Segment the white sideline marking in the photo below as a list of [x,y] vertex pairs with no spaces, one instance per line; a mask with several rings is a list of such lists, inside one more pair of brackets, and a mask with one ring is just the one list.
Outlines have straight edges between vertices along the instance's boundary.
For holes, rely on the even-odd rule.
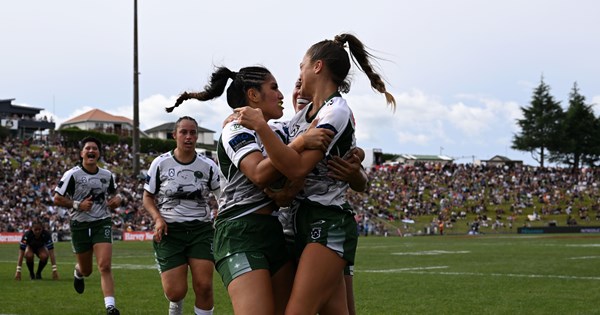
[[129,264],[113,264],[112,267],[114,269],[126,269],[133,270],[152,269],[157,269],[156,265],[149,265]]
[[461,254],[470,253],[470,251],[455,251],[435,250],[430,251],[407,252],[402,252],[390,253],[393,255],[411,255],[416,256],[427,255],[431,255],[452,254]]
[[600,259],[600,256],[582,256],[580,257],[575,257],[567,258],[571,260],[575,260],[592,259]]
[[600,277],[586,276],[578,276],[556,275],[523,274],[512,274],[490,273],[481,273],[459,272],[453,272],[435,271],[429,272],[420,270],[432,269],[436,269],[447,268],[447,266],[440,266],[438,267],[408,268],[393,269],[383,270],[360,270],[356,269],[353,271],[358,272],[380,273],[391,272],[403,273],[418,274],[426,274],[449,275],[458,275],[462,276],[466,275],[473,276],[484,276],[503,277],[526,278],[546,278],[555,279],[578,280],[589,280],[600,281]]
[[444,269],[449,267],[447,266],[433,266],[429,267],[423,267],[403,268],[396,269],[376,270],[354,270],[357,271],[371,273],[386,273],[399,272],[414,271],[425,270],[440,269]]
[[600,244],[568,244],[565,246],[570,247],[600,247]]

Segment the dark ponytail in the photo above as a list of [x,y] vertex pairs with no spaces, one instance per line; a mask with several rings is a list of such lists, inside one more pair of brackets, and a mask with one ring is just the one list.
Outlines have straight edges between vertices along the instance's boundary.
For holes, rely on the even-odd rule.
[[234,72],[225,67],[219,67],[211,76],[210,82],[204,87],[204,91],[196,93],[192,92],[185,92],[180,95],[173,106],[165,108],[167,112],[171,112],[183,102],[190,99],[196,99],[200,101],[207,101],[218,97],[222,95],[229,79],[233,80],[227,89],[227,103],[232,108],[239,108],[247,105],[246,93],[250,88],[260,89],[266,78],[271,73],[266,68],[258,66],[246,67],[239,70],[239,72]]
[[334,40],[325,40],[317,43],[310,47],[307,53],[311,61],[322,60],[331,72],[334,83],[338,85],[340,92],[348,92],[351,84],[347,78],[350,68],[350,63],[348,55],[345,49],[347,43],[353,61],[367,76],[371,83],[371,87],[377,91],[385,95],[387,103],[395,110],[396,102],[393,96],[386,89],[386,87],[380,75],[374,71],[370,60],[375,58],[366,49],[362,42],[355,35],[343,33],[339,35],[335,36]]

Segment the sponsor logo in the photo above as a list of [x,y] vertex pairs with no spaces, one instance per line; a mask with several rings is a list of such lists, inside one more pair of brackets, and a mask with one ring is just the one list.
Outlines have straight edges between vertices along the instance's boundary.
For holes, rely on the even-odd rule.
[[256,143],[256,140],[255,136],[249,133],[240,133],[230,140],[229,139],[229,144],[233,150],[237,152],[240,149],[252,143]]

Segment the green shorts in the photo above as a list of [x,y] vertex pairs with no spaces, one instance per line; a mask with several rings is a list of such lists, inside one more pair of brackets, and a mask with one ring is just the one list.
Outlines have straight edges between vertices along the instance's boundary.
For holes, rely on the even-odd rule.
[[158,267],[159,272],[164,272],[171,269],[188,263],[188,258],[204,259],[214,261],[212,249],[214,230],[211,222],[203,222],[195,220],[191,222],[171,223],[167,223],[167,235],[163,235],[160,242],[153,242],[155,257]]
[[112,220],[109,218],[88,222],[71,221],[70,225],[71,233],[71,239],[73,252],[77,254],[83,253],[93,249],[93,245],[97,243],[112,243]]
[[319,243],[334,251],[351,265],[354,265],[356,250],[358,242],[357,225],[354,216],[351,212],[344,210],[303,201],[300,206],[296,214],[296,235],[295,244],[297,257],[300,257],[302,251],[307,244],[312,243]]
[[215,254],[216,268],[220,274],[226,289],[232,280],[252,270],[265,269],[269,270],[271,275],[275,274],[290,258],[286,245],[281,224],[276,216],[257,214],[249,214],[233,220],[223,219],[217,219],[215,234]]

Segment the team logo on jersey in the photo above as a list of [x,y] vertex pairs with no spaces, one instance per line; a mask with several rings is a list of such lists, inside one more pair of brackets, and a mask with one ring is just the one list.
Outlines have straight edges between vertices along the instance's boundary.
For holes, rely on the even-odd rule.
[[311,238],[314,240],[316,240],[320,238],[321,236],[321,227],[313,227],[311,231]]
[[88,178],[85,176],[81,178],[80,181],[82,183],[87,183],[88,182]]
[[170,177],[174,177],[175,175],[175,170],[174,168],[170,168],[168,171],[168,176]]
[[233,131],[239,130],[243,128],[243,126],[239,124],[235,123],[231,125],[230,130]]

